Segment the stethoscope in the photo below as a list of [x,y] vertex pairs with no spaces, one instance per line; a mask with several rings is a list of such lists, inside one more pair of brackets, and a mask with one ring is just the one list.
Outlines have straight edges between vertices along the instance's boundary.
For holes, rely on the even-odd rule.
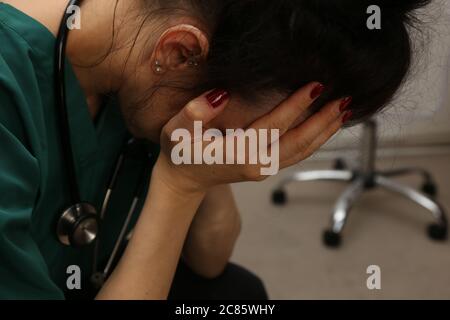
[[60,126],[61,144],[68,183],[71,205],[62,213],[57,222],[56,232],[58,240],[64,245],[74,247],[82,247],[87,246],[95,242],[93,265],[93,273],[91,280],[96,287],[101,287],[110,271],[115,258],[124,239],[132,217],[135,211],[145,184],[146,171],[141,174],[141,181],[135,191],[132,203],[112,253],[103,271],[98,271],[98,261],[99,241],[96,241],[99,234],[99,224],[103,219],[109,206],[111,195],[115,187],[120,172],[127,157],[141,155],[138,150],[142,150],[142,142],[134,139],[128,140],[117,161],[99,215],[94,205],[82,201],[79,189],[70,134],[70,124],[66,99],[65,71],[66,48],[68,33],[67,22],[71,15],[68,9],[72,6],[79,6],[83,0],[70,0],[61,23],[56,41],[55,69],[55,90],[58,118]]

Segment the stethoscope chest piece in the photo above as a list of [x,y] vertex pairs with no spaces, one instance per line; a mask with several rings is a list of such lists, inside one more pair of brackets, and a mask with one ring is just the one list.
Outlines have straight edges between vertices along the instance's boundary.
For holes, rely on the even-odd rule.
[[60,242],[66,246],[79,247],[88,245],[94,242],[97,238],[99,221],[98,222],[98,217],[95,207],[87,203],[80,203],[68,208],[60,217],[57,224],[57,235]]

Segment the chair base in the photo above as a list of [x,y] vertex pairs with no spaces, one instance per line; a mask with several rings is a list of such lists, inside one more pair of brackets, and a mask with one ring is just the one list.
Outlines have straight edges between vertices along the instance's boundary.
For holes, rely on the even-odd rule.
[[[427,233],[431,239],[442,241],[448,238],[448,226],[446,214],[443,208],[434,198],[437,193],[437,189],[429,173],[421,169],[412,168],[385,172],[375,172],[369,175],[360,173],[356,171],[345,170],[347,167],[344,161],[338,160],[336,167],[339,170],[326,170],[299,172],[281,182],[274,191],[272,200],[277,205],[283,205],[287,203],[287,195],[285,191],[286,186],[291,183],[296,182],[330,181],[337,182],[346,182],[350,184],[338,200],[333,210],[331,228],[325,231],[323,235],[323,241],[326,246],[332,248],[336,248],[340,246],[342,242],[342,233],[348,219],[349,213],[354,205],[365,191],[380,187],[404,197],[426,209],[431,213],[435,221],[428,226]],[[420,192],[408,186],[398,183],[391,178],[414,173],[419,174],[424,178],[424,183]]]

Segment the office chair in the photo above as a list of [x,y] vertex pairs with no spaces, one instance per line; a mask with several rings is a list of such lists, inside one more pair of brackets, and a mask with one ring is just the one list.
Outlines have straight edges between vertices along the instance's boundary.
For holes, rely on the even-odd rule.
[[[273,193],[272,200],[276,205],[283,205],[287,203],[287,195],[285,189],[286,185],[296,182],[329,181],[350,183],[335,205],[332,217],[332,227],[324,232],[323,237],[324,244],[328,247],[335,248],[340,246],[342,241],[342,233],[350,211],[355,203],[361,196],[363,192],[380,187],[405,197],[423,207],[432,213],[435,222],[428,226],[427,231],[430,238],[436,240],[446,240],[448,231],[447,219],[443,208],[435,199],[437,192],[437,188],[430,173],[420,168],[408,168],[383,172],[377,171],[375,166],[377,143],[377,124],[375,120],[371,120],[364,123],[363,133],[360,150],[360,167],[352,171],[341,158],[335,162],[335,170],[326,170],[299,172],[282,180]],[[424,180],[421,192],[392,180],[393,177],[407,175],[410,174],[420,174]]]

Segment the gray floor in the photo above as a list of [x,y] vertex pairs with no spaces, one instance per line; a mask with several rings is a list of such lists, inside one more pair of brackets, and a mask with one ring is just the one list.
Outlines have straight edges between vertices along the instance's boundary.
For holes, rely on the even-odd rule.
[[[428,212],[401,198],[379,190],[372,191],[365,196],[353,211],[346,229],[343,247],[335,251],[324,248],[321,242],[321,232],[328,225],[330,210],[344,186],[326,182],[292,185],[289,189],[290,202],[285,208],[274,207],[270,202],[270,192],[279,178],[296,169],[289,169],[278,176],[261,183],[248,183],[234,186],[235,195],[243,215],[244,227],[233,260],[249,268],[263,278],[272,299],[450,299],[450,241],[443,243],[433,242],[426,237],[425,226],[433,220]],[[390,169],[405,166],[419,166],[429,169],[435,176],[440,188],[440,202],[450,212],[450,155],[427,157],[399,158],[379,162],[380,168]],[[366,270],[369,265],[377,265],[381,267],[382,290],[368,290],[366,284],[367,277]],[[330,162],[309,162],[296,168],[304,170],[329,168]],[[420,181],[417,177],[398,179],[413,186],[418,186]]]

